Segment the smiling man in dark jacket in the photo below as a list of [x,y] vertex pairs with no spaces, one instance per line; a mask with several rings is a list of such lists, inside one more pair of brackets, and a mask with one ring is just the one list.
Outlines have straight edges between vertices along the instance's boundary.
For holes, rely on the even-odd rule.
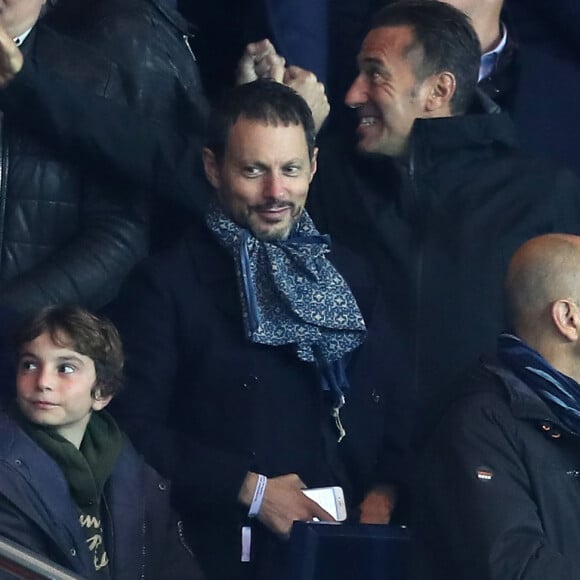
[[415,531],[420,541],[416,564],[430,564],[432,569],[417,571],[416,579],[477,580],[568,580],[577,577],[580,564],[580,505],[578,501],[578,479],[580,472],[580,237],[550,233],[530,240],[518,250],[511,261],[506,282],[506,295],[513,333],[499,336],[496,355],[485,358],[458,381],[453,401],[431,434],[418,479],[418,501]]
[[357,110],[358,151],[353,150],[351,135],[321,139],[320,168],[314,182],[309,208],[317,222],[338,240],[369,255],[381,279],[391,321],[405,353],[391,375],[401,388],[413,390],[420,406],[427,410],[453,375],[491,345],[502,328],[501,285],[510,256],[521,243],[539,233],[557,232],[580,233],[580,184],[573,174],[520,152],[510,118],[495,111],[488,100],[475,94],[481,53],[478,38],[465,16],[452,6],[433,0],[396,1],[379,12],[358,56],[360,72],[346,96],[346,103]]
[[206,174],[216,193],[202,228],[193,228],[178,246],[142,264],[120,294],[117,319],[130,357],[127,395],[117,400],[117,414],[151,462],[174,481],[176,506],[188,517],[194,549],[210,579],[283,578],[287,538],[294,520],[331,519],[324,511],[300,492],[303,487],[342,485],[351,515],[387,522],[395,499],[391,485],[404,469],[396,448],[403,442],[397,431],[397,395],[388,389],[388,369],[392,351],[383,352],[388,332],[378,291],[365,264],[344,248],[330,247],[303,209],[316,164],[313,118],[306,103],[288,87],[272,81],[256,81],[239,87],[224,100],[214,118],[204,158]]

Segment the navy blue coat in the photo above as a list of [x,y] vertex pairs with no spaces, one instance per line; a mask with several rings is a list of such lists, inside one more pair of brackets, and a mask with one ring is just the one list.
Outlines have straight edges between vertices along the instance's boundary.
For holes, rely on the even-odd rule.
[[483,84],[483,88],[505,110],[510,113],[516,126],[518,139],[523,149],[544,156],[570,168],[580,175],[580,118],[577,113],[577,101],[576,96],[580,90],[580,59],[569,53],[556,53],[548,47],[538,46],[521,41],[517,46],[505,65],[500,61],[498,72],[491,78],[492,84],[500,88],[500,93],[495,95]]
[[554,3],[543,0],[506,0],[504,15],[508,33],[508,44],[500,56],[495,74],[480,82],[480,87],[511,115],[515,123],[519,141],[523,149],[547,157],[580,173],[580,118],[577,113],[577,95],[580,91],[580,43],[577,32],[580,21],[580,7],[575,0],[560,0]]
[[[0,533],[5,537],[51,559],[87,579],[97,578],[90,553],[86,546],[86,536],[79,523],[79,512],[70,495],[68,484],[59,466],[3,412],[0,416]],[[201,579],[201,574],[195,560],[184,542],[182,528],[170,508],[170,489],[168,483],[143,461],[126,439],[120,456],[106,485],[104,493],[109,519],[104,526],[111,576],[116,580],[179,578]]]

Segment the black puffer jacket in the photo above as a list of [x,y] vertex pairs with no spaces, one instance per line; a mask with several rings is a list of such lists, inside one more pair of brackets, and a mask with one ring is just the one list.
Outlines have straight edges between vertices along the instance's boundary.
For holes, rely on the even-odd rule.
[[446,118],[416,120],[412,134],[411,156],[407,165],[396,165],[384,155],[360,155],[333,142],[321,143],[319,166],[309,198],[309,209],[320,230],[371,258],[381,279],[389,316],[403,354],[390,376],[399,389],[415,391],[418,403],[428,411],[432,401],[441,398],[441,387],[481,353],[493,348],[497,336],[503,329],[502,285],[510,256],[523,242],[537,235],[554,232],[580,234],[580,183],[572,172],[560,169],[520,151],[517,147],[512,123],[505,114],[478,113]]
[[413,580],[571,580],[577,578],[580,565],[580,504],[578,500],[580,467],[580,439],[562,426],[543,400],[511,371],[496,360],[485,360],[461,378],[457,385],[456,398],[432,433],[421,464],[418,482],[415,524],[416,552]]
[[[0,190],[0,303],[22,312],[28,312],[49,303],[61,302],[78,303],[91,308],[99,308],[113,298],[120,283],[131,268],[146,252],[146,224],[135,203],[119,201],[123,198],[116,190],[120,187],[103,172],[81,170],[51,149],[50,142],[41,145],[8,113],[2,119]],[[78,44],[59,35],[46,26],[39,23],[24,42],[23,49],[28,58],[33,59],[39,68],[54,70],[97,94],[120,98],[120,86],[115,84],[113,65]]]

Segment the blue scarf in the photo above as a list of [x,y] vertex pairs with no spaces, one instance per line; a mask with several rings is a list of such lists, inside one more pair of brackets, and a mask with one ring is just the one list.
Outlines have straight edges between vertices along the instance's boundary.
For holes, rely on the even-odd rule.
[[239,226],[226,216],[217,204],[212,204],[206,215],[207,225],[219,242],[233,254],[241,297],[244,326],[247,338],[252,342],[276,346],[287,344],[295,345],[297,357],[301,360],[315,363],[319,371],[322,390],[334,392],[336,408],[342,406],[348,385],[345,370],[345,357],[364,341],[366,330],[363,318],[350,288],[325,255],[329,252],[330,237],[319,234],[307,213],[303,212],[294,230],[287,240],[262,241],[254,237],[250,231]]
[[515,336],[508,334],[501,334],[498,339],[498,353],[502,361],[523,381],[537,394],[542,398],[564,427],[574,434],[580,435],[580,385],[573,379],[561,373],[549,364],[539,353]]

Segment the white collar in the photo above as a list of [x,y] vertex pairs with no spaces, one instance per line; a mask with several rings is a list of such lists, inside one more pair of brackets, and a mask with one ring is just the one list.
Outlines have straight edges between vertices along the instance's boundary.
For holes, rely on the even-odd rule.
[[506,46],[508,38],[507,29],[505,25],[501,22],[501,26],[503,34],[497,45],[491,50],[485,53],[481,57],[480,63],[479,80],[480,80],[489,76],[494,72],[500,55]]
[[13,39],[15,43],[17,46],[21,46],[30,33],[32,29],[32,27]]

